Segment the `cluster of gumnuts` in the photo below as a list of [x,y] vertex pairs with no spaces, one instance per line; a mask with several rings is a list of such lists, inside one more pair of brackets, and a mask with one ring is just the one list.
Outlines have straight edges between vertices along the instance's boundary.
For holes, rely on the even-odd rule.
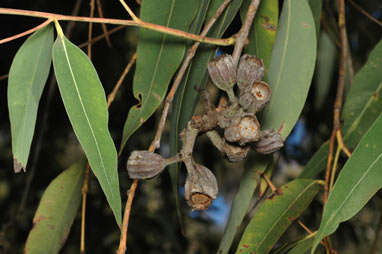
[[[263,80],[265,70],[263,61],[255,56],[247,55],[242,55],[236,69],[232,56],[227,54],[223,54],[208,63],[208,69],[211,79],[215,86],[227,93],[229,100],[222,100],[216,108],[210,101],[208,92],[204,90],[200,93],[205,102],[205,114],[193,116],[191,120],[187,123],[187,127],[180,133],[182,148],[179,153],[169,158],[165,158],[155,153],[147,151],[134,151],[130,156],[127,163],[127,169],[130,177],[137,179],[147,179],[155,176],[162,172],[167,165],[177,162],[183,161],[188,173],[185,184],[185,197],[191,209],[200,210],[207,209],[218,194],[218,188],[215,176],[208,168],[195,162],[192,157],[192,153],[195,141],[198,135],[205,133],[210,139],[213,145],[226,156],[230,162],[237,162],[246,158],[248,152],[251,148],[259,153],[266,154],[276,151],[284,145],[280,133],[273,130],[260,130],[260,124],[255,114],[263,109],[269,101],[271,96],[271,89]],[[238,87],[238,97],[235,92],[235,83]],[[223,137],[218,133],[222,133]]]

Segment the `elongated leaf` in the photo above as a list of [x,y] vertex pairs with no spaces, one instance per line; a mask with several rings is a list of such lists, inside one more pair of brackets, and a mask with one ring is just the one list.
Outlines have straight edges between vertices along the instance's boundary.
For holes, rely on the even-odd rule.
[[308,0],[309,5],[311,9],[313,17],[315,22],[316,38],[318,38],[320,33],[321,16],[322,8],[322,0]]
[[[185,50],[186,44],[185,40],[173,37],[144,29],[140,29],[139,34],[139,39],[137,51],[137,59],[135,75],[134,74],[133,90],[134,96],[139,100],[139,104],[131,108],[124,127],[121,147],[120,152],[129,138],[155,111],[164,99],[169,83],[176,70],[182,61]],[[142,2],[141,9],[141,18],[145,21],[174,28],[181,30],[187,31],[190,24],[196,12],[198,1],[178,0],[164,0],[160,1],[154,0],[147,0]]]
[[16,54],[10,69],[8,83],[8,106],[11,125],[12,141],[12,148],[14,160],[14,170],[17,174],[22,168],[25,172],[31,145],[34,133],[38,107],[41,96],[50,70],[53,40],[53,29],[52,25],[49,25],[37,31],[26,40]]
[[75,164],[63,172],[51,182],[45,191],[41,199],[33,220],[33,228],[29,233],[24,252],[26,254],[53,254],[58,253],[62,246],[65,242],[76,214],[81,202],[81,191],[84,180],[85,164],[84,162]]
[[[381,93],[382,70],[382,42],[379,42],[371,52],[367,61],[360,71],[355,76],[351,87],[348,93],[343,110],[342,116],[344,120],[344,125],[342,129],[345,143],[350,149],[354,148],[364,134],[375,120],[382,110]],[[304,178],[309,178],[313,177],[325,168],[329,146],[327,141],[319,149],[307,164],[303,172],[299,177]]]
[[58,31],[58,36],[53,46],[53,64],[60,92],[70,121],[77,137],[89,161],[91,168],[98,180],[113,212],[117,223],[121,224],[121,201],[117,168],[117,156],[116,149],[108,129],[108,114],[105,93],[96,71],[90,60],[80,49],[65,38],[63,34]]
[[[274,254],[310,254],[311,248],[314,240],[314,236],[313,234],[294,242],[285,245],[273,252],[271,253]],[[325,254],[326,252],[325,248],[321,245],[321,247],[316,249],[314,253],[317,254]]]
[[[265,75],[264,79],[267,80],[267,76],[269,68],[269,64],[274,41],[276,37],[276,34],[278,22],[278,16],[279,12],[278,7],[278,0],[269,0],[267,1],[262,1],[257,11],[254,22],[248,35],[249,43],[245,50],[245,53],[253,55],[263,59],[265,67]],[[242,22],[244,19],[250,3],[250,0],[245,0],[240,11]]]
[[315,238],[312,250],[313,251],[322,239],[326,236],[334,232],[338,227],[340,223],[349,219],[355,215],[382,186],[382,115],[380,115],[362,139],[358,145],[350,158],[346,163],[340,173],[326,203],[320,227]]
[[[170,151],[171,155],[176,154],[179,150],[179,139],[178,132],[177,128],[179,123],[179,119],[185,87],[186,82],[181,82],[179,85],[172,104],[171,116],[179,116],[171,120],[170,143]],[[183,228],[181,216],[179,194],[179,183],[178,185],[180,163],[174,163],[169,166],[169,171],[171,179],[172,185],[177,211],[178,218],[181,226],[183,230]],[[190,27],[189,31],[190,33],[199,34],[209,6],[210,0],[200,0],[199,2],[198,11]],[[183,76],[183,80],[187,80],[190,73],[191,68],[188,68]],[[187,48],[191,48],[191,42],[189,42],[189,46]],[[187,56],[185,54],[184,60]]]
[[319,41],[317,59],[317,69],[315,77],[315,94],[316,92],[315,101],[315,108],[320,109],[327,99],[327,97],[331,83],[334,69],[335,65],[336,55],[337,50],[334,44],[331,40],[326,32],[322,32],[320,36]]
[[306,0],[288,0],[284,2],[281,14],[279,27],[272,53],[269,71],[268,82],[272,91],[272,97],[263,115],[262,128],[266,129],[271,128],[277,130],[282,126],[281,134],[284,139],[287,137],[295,124],[300,114],[305,102],[312,78],[316,57],[316,42],[315,25],[310,8]]
[[264,254],[269,253],[273,246],[285,231],[298,216],[303,212],[313,199],[319,190],[319,186],[315,181],[307,179],[297,179],[281,187],[281,191],[279,195],[272,196],[264,202],[259,209],[248,225],[242,237],[236,252],[241,254],[246,253],[259,253]]
[[219,245],[218,254],[224,254],[228,253],[238,229],[242,222],[247,211],[254,192],[258,184],[259,180],[259,176],[265,169],[269,163],[270,159],[269,157],[261,155],[255,155],[250,157],[245,166],[245,170],[241,178],[239,189],[234,199],[229,217],[224,233]]

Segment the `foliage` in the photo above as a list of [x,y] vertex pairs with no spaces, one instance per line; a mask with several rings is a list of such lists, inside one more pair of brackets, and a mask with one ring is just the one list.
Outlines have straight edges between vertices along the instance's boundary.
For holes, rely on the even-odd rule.
[[[127,238],[127,252],[135,253],[320,253],[331,248],[348,253],[364,253],[379,250],[377,219],[381,216],[380,208],[382,132],[382,71],[382,45],[379,26],[354,9],[346,8],[346,25],[349,37],[346,86],[342,105],[341,126],[344,143],[352,152],[350,157],[340,156],[341,146],[329,150],[333,113],[341,53],[339,30],[337,26],[339,11],[335,2],[318,0],[264,0],[260,3],[243,52],[262,58],[265,68],[265,79],[273,93],[270,102],[257,116],[263,130],[272,128],[284,142],[285,148],[271,156],[249,152],[245,163],[231,163],[201,135],[203,131],[192,126],[198,117],[210,117],[206,123],[216,116],[229,119],[244,113],[242,108],[224,106],[224,96],[210,81],[207,68],[209,62],[218,54],[235,54],[243,28],[251,0],[233,0],[222,12],[207,34],[207,38],[228,38],[237,43],[232,46],[216,46],[205,38],[183,74],[180,67],[193,49],[193,34],[200,34],[224,0],[168,0],[162,1],[144,0],[128,4],[140,18],[134,25],[119,32],[109,34],[113,47],[107,48],[105,42],[93,43],[91,60],[79,46],[89,28],[80,22],[72,35],[63,32],[60,17],[40,27],[26,39],[19,39],[0,46],[4,55],[0,74],[9,72],[8,83],[0,86],[1,106],[0,141],[1,154],[0,203],[3,226],[0,233],[0,253],[19,253],[23,247],[25,253],[79,253],[82,214],[79,210],[82,195],[87,192],[86,229],[87,253],[115,252],[118,245],[123,212],[122,205],[127,199],[125,194],[132,182],[126,171],[126,160],[132,153],[135,157],[127,163],[139,174],[142,169],[155,172],[145,172],[143,179],[163,171],[166,165],[184,160],[188,174],[177,163],[169,166],[170,172],[139,183],[132,207]],[[12,25],[5,29],[7,37],[29,29],[31,17],[6,16],[9,10],[0,8],[0,17]],[[136,50],[137,56],[135,71],[127,76],[127,84],[120,88],[111,107],[115,95],[109,95],[125,64]],[[170,125],[165,125],[157,155],[153,153],[157,147],[149,146],[155,135],[158,120],[171,98]],[[104,0],[102,7],[107,16],[127,18],[123,10]],[[223,144],[215,138],[227,130],[216,119],[212,126],[218,131],[206,135],[218,149]],[[369,13],[378,9],[377,4],[370,0],[361,3]],[[328,157],[335,159],[328,179],[323,172],[326,167]],[[211,206],[209,210],[191,213],[183,197],[197,209]],[[230,57],[235,80],[227,91],[236,83],[237,59]],[[67,12],[71,3],[63,3],[61,11],[48,6],[46,11]],[[176,93],[167,92],[176,82],[178,75],[182,76]],[[302,231],[295,221],[304,222],[314,233]],[[40,8],[39,2],[27,7],[20,3],[9,8]],[[231,105],[235,105],[235,93],[242,92],[240,85],[229,97]],[[87,6],[82,3],[80,15],[89,16]],[[94,33],[103,33],[99,25],[93,23]],[[367,230],[373,234],[367,239],[361,234]],[[272,177],[278,188],[267,182]],[[328,199],[321,198],[327,189],[329,193]],[[206,198],[206,205],[200,206],[201,198]],[[298,136],[302,129],[310,134]],[[200,94],[206,100],[199,105]],[[88,177],[86,162],[92,171]],[[363,242],[354,246],[345,242]],[[291,172],[297,163],[298,173]],[[356,73],[352,79],[352,64]],[[60,92],[55,92],[56,80]],[[186,181],[185,191],[180,187]],[[370,219],[361,221],[361,215]],[[265,190],[268,183],[272,190]],[[336,177],[336,169],[341,171]]]

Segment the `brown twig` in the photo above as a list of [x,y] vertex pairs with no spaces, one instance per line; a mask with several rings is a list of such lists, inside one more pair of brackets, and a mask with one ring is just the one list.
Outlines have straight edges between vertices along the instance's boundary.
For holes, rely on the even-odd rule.
[[9,75],[7,74],[2,75],[0,77],[0,81],[3,80],[7,79]]
[[114,88],[112,92],[108,95],[107,106],[109,108],[111,104],[114,100],[115,98],[115,96],[120,86],[122,85],[123,81],[128,73],[135,62],[136,58],[136,53],[134,53],[134,54],[125,68],[117,83]]
[[[106,24],[103,23],[101,24],[103,32],[105,36],[105,39],[107,43],[108,47],[109,47],[113,46],[111,45],[111,41],[107,30]],[[104,17],[102,9],[101,1],[100,0],[96,0],[97,5],[97,9],[98,13],[101,18],[105,18]]]
[[0,40],[0,44],[2,44],[16,39],[27,35],[32,33],[44,27],[53,21],[53,19],[48,19],[39,25],[33,28],[26,31],[10,37],[8,37],[4,39]]
[[86,46],[90,43],[93,44],[104,38],[106,38],[106,36],[108,36],[124,28],[126,26],[121,25],[120,26],[113,28],[106,32],[106,34],[102,34],[93,38],[90,42],[87,41],[77,46],[81,48],[82,48]]
[[[168,113],[169,108],[171,104],[176,91],[183,76],[190,62],[194,56],[198,47],[201,42],[195,42],[191,48],[189,49],[188,54],[180,69],[172,87],[170,91],[165,100],[165,104],[155,137],[149,147],[148,151],[152,152],[160,146],[160,139],[162,135],[164,126]],[[126,250],[126,243],[130,213],[133,200],[136,188],[138,184],[138,180],[134,179],[129,191],[128,200],[126,204],[122,227],[119,247],[117,253],[120,254],[124,254]],[[230,2],[232,0],[225,0],[220,7],[219,7],[214,15],[204,28],[200,35],[200,36],[204,37],[208,32],[217,19]]]
[[378,252],[378,242],[380,239],[380,235],[382,228],[382,212],[380,212],[380,215],[378,224],[375,235],[370,251],[370,254],[377,254]]
[[351,0],[347,0],[350,4],[363,14],[369,19],[373,22],[382,27],[382,22],[378,20],[372,16],[361,7],[353,1]]
[[46,18],[59,21],[68,21],[87,22],[100,23],[140,27],[159,32],[190,40],[199,41],[199,42],[223,46],[232,45],[236,42],[234,37],[220,39],[207,37],[194,34],[160,25],[150,23],[140,20],[136,21],[132,20],[112,19],[106,18],[95,18],[63,15],[51,13],[26,10],[4,8],[0,8],[0,14],[16,15],[27,16],[33,17]]
[[250,4],[243,24],[237,36],[236,42],[234,48],[233,54],[232,54],[235,65],[236,66],[237,66],[240,56],[246,41],[252,24],[259,5],[261,1],[259,0],[252,0]]

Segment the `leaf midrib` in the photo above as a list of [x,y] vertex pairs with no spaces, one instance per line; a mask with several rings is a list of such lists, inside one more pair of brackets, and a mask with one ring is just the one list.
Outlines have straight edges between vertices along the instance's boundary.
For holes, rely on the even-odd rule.
[[102,155],[99,148],[98,142],[93,129],[90,123],[90,120],[85,109],[78,87],[69,59],[65,42],[65,41],[62,35],[61,37],[62,43],[65,55],[65,59],[67,62],[70,72],[80,103],[82,109],[84,113],[86,120],[91,131],[91,133],[95,142],[96,147],[98,154],[99,157],[101,161],[101,164],[109,190],[113,199],[114,204],[115,203],[115,199],[114,194],[111,188],[111,184],[108,177],[104,163]]
[[321,237],[323,234],[322,232],[325,232],[327,228],[330,223],[338,213],[345,204],[346,202],[350,197],[354,191],[358,186],[363,179],[367,176],[369,172],[376,162],[382,157],[382,153],[380,153],[380,155],[373,161],[365,172],[362,176],[353,187],[349,192],[345,199],[343,199],[343,200],[339,206],[337,206],[337,208],[333,214],[329,217],[325,226],[321,232],[320,236],[317,239]]

